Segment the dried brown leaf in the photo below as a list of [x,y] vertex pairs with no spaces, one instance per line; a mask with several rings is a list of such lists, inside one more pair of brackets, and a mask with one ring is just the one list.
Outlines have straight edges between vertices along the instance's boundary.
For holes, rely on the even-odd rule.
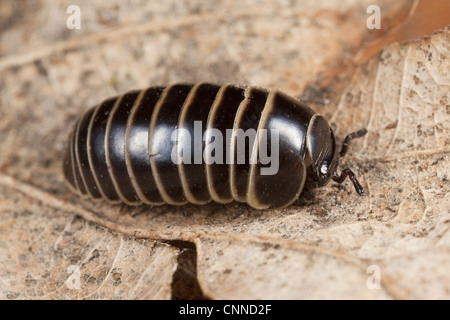
[[8,187],[0,186],[0,299],[170,299],[172,278],[177,266],[178,249],[155,241],[147,240],[138,240],[125,236],[116,235],[102,228],[89,223],[74,215],[70,215],[22,194]]
[[[449,222],[449,102],[449,28],[429,37],[401,45],[396,43],[354,71],[340,74],[341,83],[331,82],[330,95],[313,96],[315,105],[333,124],[339,137],[365,126],[370,132],[364,139],[354,142],[344,164],[354,169],[369,194],[361,199],[348,184],[307,191],[289,208],[271,211],[255,211],[241,204],[123,209],[80,199],[69,192],[63,182],[61,171],[61,153],[74,120],[88,107],[113,94],[153,84],[179,81],[233,81],[281,88],[298,94],[316,81],[334,77],[335,69],[347,64],[370,37],[365,29],[366,9],[370,1],[343,1],[303,1],[299,7],[290,7],[282,1],[255,6],[254,1],[240,1],[238,7],[224,2],[222,7],[199,1],[189,5],[176,1],[167,1],[160,7],[152,5],[132,14],[118,4],[117,10],[90,10],[85,27],[79,35],[66,30],[54,33],[56,20],[45,23],[45,13],[65,5],[64,1],[40,4],[30,25],[42,23],[43,29],[31,34],[20,18],[2,31],[2,48],[0,52],[0,145],[1,227],[2,279],[0,295],[10,298],[168,298],[178,250],[152,240],[181,240],[194,242],[197,248],[199,282],[205,294],[216,298],[448,298]],[[68,264],[82,264],[83,281],[82,292],[69,291],[64,284]],[[413,1],[397,1],[393,10],[389,1],[382,1],[383,9],[394,22],[409,9]],[[367,269],[371,264],[381,267],[382,290],[370,290],[366,287]],[[89,260],[92,249],[98,247],[102,254],[97,259]],[[42,270],[51,268],[51,275],[42,281]],[[102,285],[89,282],[90,277],[103,280]],[[87,221],[106,227],[114,233],[96,227]],[[49,268],[45,261],[57,261]],[[118,284],[117,265],[121,273]]]

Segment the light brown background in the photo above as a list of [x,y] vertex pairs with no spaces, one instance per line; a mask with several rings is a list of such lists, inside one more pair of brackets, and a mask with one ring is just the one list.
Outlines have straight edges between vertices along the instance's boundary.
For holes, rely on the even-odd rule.
[[[448,24],[448,1],[393,1],[377,0],[382,12],[382,30],[366,29],[367,7],[374,1],[255,1],[78,1],[82,11],[82,30],[67,30],[66,26],[68,0],[51,1],[2,1],[0,16],[0,297],[7,299],[76,298],[103,299],[239,298],[360,298],[449,298],[450,224],[449,184],[450,36],[448,28],[422,39],[383,47],[390,42],[428,34]],[[179,81],[233,82],[281,89],[307,102],[329,120],[340,140],[348,133],[365,126],[369,132],[366,137],[354,142],[342,166],[352,167],[369,195],[360,198],[348,182],[340,186],[332,183],[321,189],[308,189],[291,207],[280,210],[256,211],[243,204],[147,208],[130,208],[89,202],[71,194],[62,180],[61,155],[74,120],[90,107],[109,97],[133,89]],[[381,290],[371,290],[366,287],[369,265],[379,265],[381,272]],[[69,289],[66,283],[71,265],[80,267],[80,290]],[[415,7],[414,24],[407,19]]]

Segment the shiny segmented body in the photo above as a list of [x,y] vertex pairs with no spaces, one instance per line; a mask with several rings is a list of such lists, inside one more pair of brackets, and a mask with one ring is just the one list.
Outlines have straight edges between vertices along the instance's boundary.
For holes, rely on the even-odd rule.
[[[104,199],[111,203],[162,205],[162,204],[181,205],[188,203],[205,204],[209,202],[228,203],[232,201],[245,202],[257,209],[284,207],[296,200],[302,191],[307,174],[312,174],[324,166],[332,163],[334,171],[337,164],[335,160],[336,148],[333,133],[325,120],[311,109],[298,101],[276,90],[271,91],[256,87],[242,87],[234,85],[221,86],[205,83],[194,84],[177,84],[165,87],[151,87],[145,90],[128,92],[118,97],[109,99],[90,109],[78,120],[71,134],[63,168],[68,185],[77,193],[95,199]],[[223,148],[229,148],[232,157],[236,157],[236,139],[226,137],[225,130],[230,129],[279,130],[279,169],[275,175],[261,175],[261,161],[251,164],[247,154],[245,163],[217,163],[174,163],[170,155],[176,142],[170,138],[174,129],[185,129],[194,135],[194,121],[201,121],[203,133],[208,129],[217,129],[224,133]],[[192,150],[198,150],[199,146],[190,141]],[[256,151],[260,147],[256,141],[254,147]],[[199,150],[205,150],[204,141]]]

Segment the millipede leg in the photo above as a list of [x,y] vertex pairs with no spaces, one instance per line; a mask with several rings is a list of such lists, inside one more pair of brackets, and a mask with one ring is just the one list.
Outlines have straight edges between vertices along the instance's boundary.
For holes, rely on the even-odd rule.
[[346,136],[342,145],[342,148],[340,152],[340,156],[343,157],[346,153],[348,149],[348,143],[353,139],[358,138],[363,136],[367,133],[367,129],[364,129],[364,128],[360,130],[349,134]]
[[340,176],[337,175],[333,176],[333,180],[338,183],[341,184],[348,176],[350,180],[351,180],[353,184],[355,189],[360,196],[364,195],[364,190],[358,181],[353,171],[352,171],[348,168],[347,168],[342,171]]
[[154,205],[150,205],[148,209],[145,213],[146,216],[148,216],[151,212],[154,207]]

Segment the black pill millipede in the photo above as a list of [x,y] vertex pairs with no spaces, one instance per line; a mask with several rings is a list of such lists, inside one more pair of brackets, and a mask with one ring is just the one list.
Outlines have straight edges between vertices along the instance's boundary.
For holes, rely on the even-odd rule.
[[[211,202],[226,203],[233,201],[244,202],[257,209],[278,208],[288,206],[298,198],[303,189],[307,176],[315,180],[318,186],[325,186],[331,179],[340,184],[349,176],[358,194],[363,195],[363,189],[350,169],[344,169],[339,176],[336,172],[340,157],[345,155],[350,140],[365,135],[367,131],[363,129],[348,135],[344,140],[342,147],[338,152],[333,132],[325,119],[303,103],[276,90],[268,90],[257,87],[243,87],[231,84],[222,86],[206,83],[194,84],[176,84],[165,87],[157,86],[138,91],[132,91],[117,97],[111,98],[90,109],[77,121],[69,139],[69,144],[63,162],[63,173],[70,188],[81,195],[114,203],[159,205],[204,204]],[[172,134],[177,128],[196,136],[194,122],[201,123],[201,137],[211,128],[223,133],[228,129],[253,130],[258,133],[264,130],[278,132],[278,169],[276,173],[268,175],[261,174],[264,167],[258,155],[251,161],[252,154],[245,154],[245,161],[236,161],[236,135],[227,136],[221,141],[217,141],[229,154],[214,154],[223,161],[211,162],[173,162],[172,150],[196,150],[203,152],[210,141],[207,134],[200,146],[189,140],[173,141]],[[256,152],[261,148],[260,140],[245,139],[245,146]],[[267,148],[272,151],[269,140]]]

